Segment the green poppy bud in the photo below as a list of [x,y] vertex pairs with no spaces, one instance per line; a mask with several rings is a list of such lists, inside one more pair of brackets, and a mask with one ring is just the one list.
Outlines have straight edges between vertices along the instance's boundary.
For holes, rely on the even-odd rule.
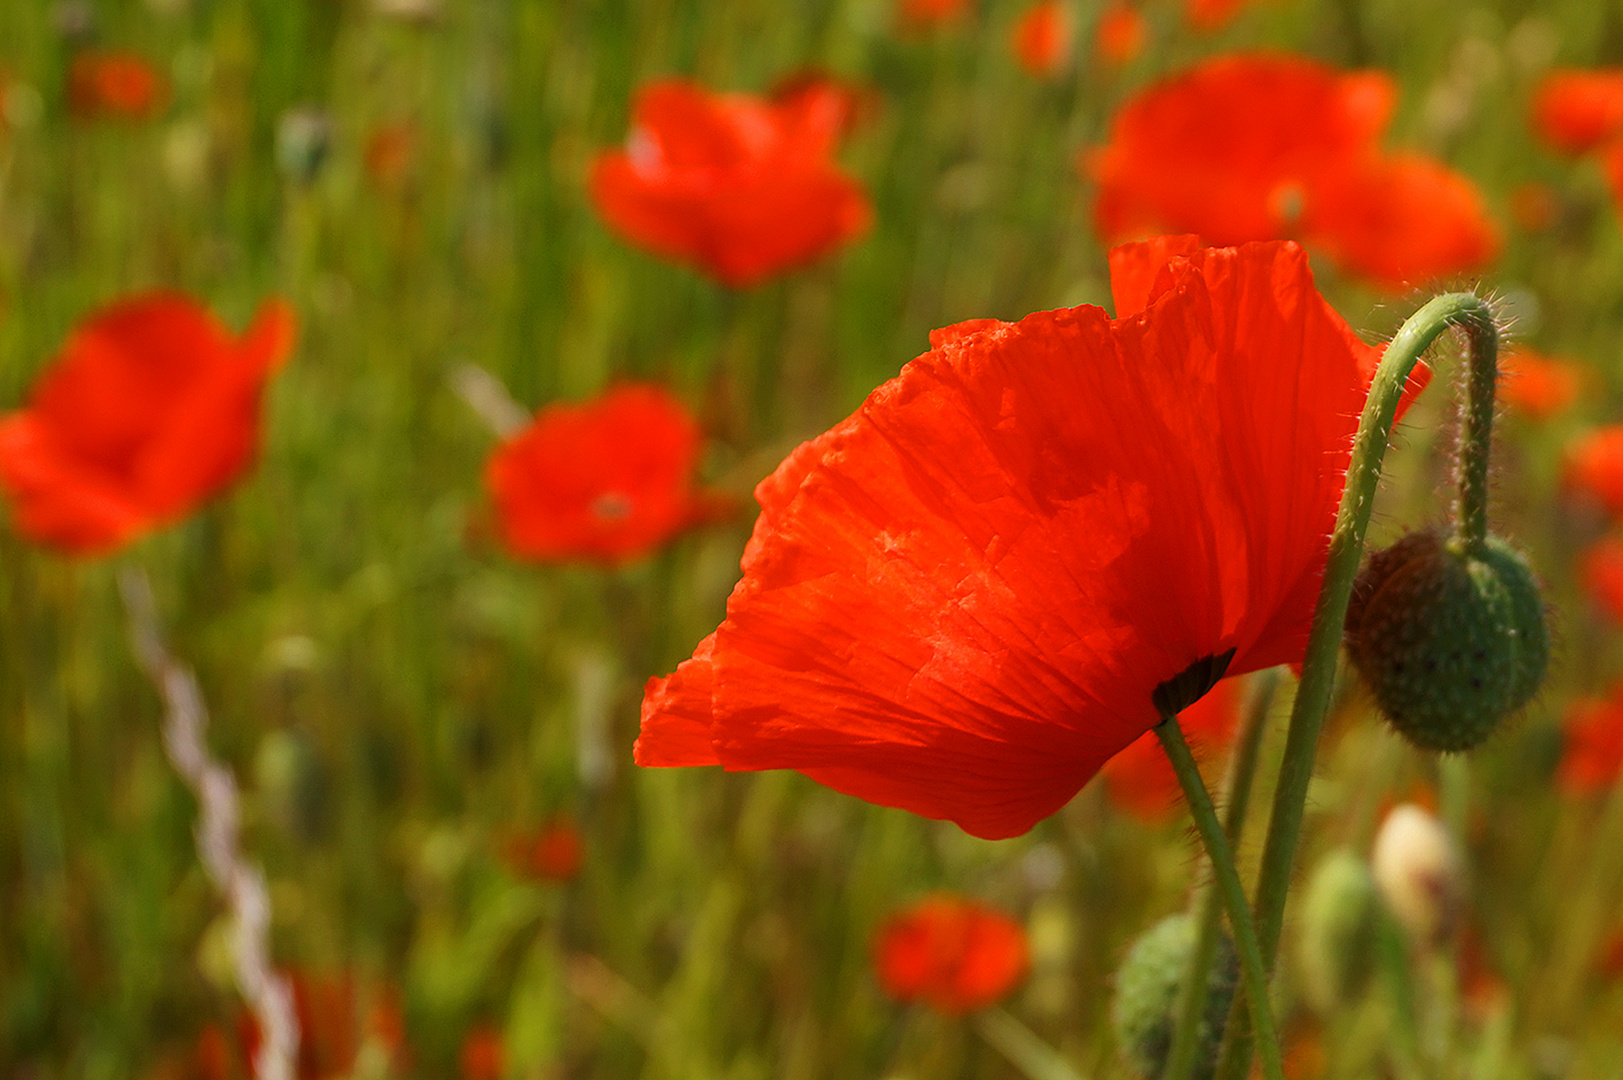
[[[1196,942],[1198,927],[1192,916],[1182,913],[1167,917],[1135,941],[1117,974],[1111,1022],[1125,1058],[1138,1075],[1151,1079],[1163,1075],[1174,1033],[1178,1000]],[[1225,1023],[1239,978],[1238,959],[1231,940],[1226,935],[1220,938],[1217,960],[1211,971],[1206,1007],[1200,1028],[1194,1078],[1208,1080],[1213,1075]]]
[[1304,993],[1312,1007],[1322,1014],[1330,1014],[1360,993],[1373,969],[1377,906],[1376,884],[1368,864],[1349,850],[1337,849],[1324,858],[1313,871],[1303,897],[1300,920],[1299,965]]

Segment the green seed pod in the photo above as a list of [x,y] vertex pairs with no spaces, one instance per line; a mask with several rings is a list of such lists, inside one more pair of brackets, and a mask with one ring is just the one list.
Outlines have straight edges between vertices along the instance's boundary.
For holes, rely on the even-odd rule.
[[1505,717],[1524,706],[1537,690],[1548,664],[1549,640],[1538,586],[1524,559],[1503,541],[1491,537],[1474,552],[1431,533],[1413,533],[1370,558],[1355,584],[1346,621],[1347,649],[1391,724],[1415,746],[1429,751],[1454,752],[1471,749],[1485,740]]
[[[1177,914],[1160,921],[1133,944],[1117,974],[1111,1022],[1126,1060],[1139,1075],[1153,1080],[1164,1072],[1175,1029],[1178,1000],[1199,929],[1189,914]],[[1208,1080],[1214,1073],[1224,1027],[1239,977],[1238,959],[1231,941],[1226,935],[1220,938],[1217,958],[1211,972],[1205,1013],[1200,1027],[1194,1077],[1198,1080]]]
[[1346,849],[1337,849],[1324,858],[1314,870],[1304,895],[1300,916],[1299,963],[1304,993],[1312,1007],[1321,1014],[1330,1015],[1359,994],[1371,975],[1375,945],[1377,892],[1373,875],[1365,861]]

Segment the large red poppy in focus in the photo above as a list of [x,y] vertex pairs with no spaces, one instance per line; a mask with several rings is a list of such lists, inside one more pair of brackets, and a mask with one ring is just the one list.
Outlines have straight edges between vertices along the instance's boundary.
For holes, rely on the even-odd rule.
[[1082,167],[1098,181],[1095,226],[1108,239],[1121,240],[1168,230],[1189,230],[1219,244],[1296,237],[1329,253],[1344,269],[1387,287],[1477,268],[1494,255],[1499,240],[1472,182],[1435,162],[1413,154],[1385,155],[1377,145],[1392,111],[1395,91],[1391,78],[1380,72],[1342,73],[1306,58],[1256,53],[1215,59],[1154,85],[1127,103],[1113,118],[1108,145],[1086,155]]
[[70,336],[60,355],[35,385],[28,408],[0,417],[0,484],[10,497],[16,529],[33,540],[76,554],[105,553],[158,526],[178,519],[237,479],[250,466],[258,448],[260,399],[265,378],[286,359],[294,337],[294,316],[282,301],[267,301],[241,338],[231,333],[203,307],[185,296],[163,293],[122,301],[90,317]]
[[979,902],[939,893],[891,916],[876,932],[873,949],[875,971],[887,995],[902,1002],[921,1000],[943,1014],[956,1015],[993,1005],[1007,995],[1025,976],[1029,967],[1029,949],[1024,928],[1012,918]]
[[1301,659],[1354,430],[1377,358],[1316,293],[1304,251],[1290,242],[1202,250],[1187,236],[1112,251],[1113,290],[1121,318],[1091,306],[1034,314],[1013,325],[985,319],[936,332],[932,347],[834,429],[798,448],[755,492],[762,509],[723,623],[672,676],[648,683],[636,756],[646,766],[721,764],[730,769],[790,768],[869,801],[955,822],[979,837],[1016,836],[1064,804],[1106,761],[1158,722],[1155,689],[1205,659],[1230,654],[1229,675]]
[[592,200],[606,221],[628,240],[658,254],[687,263],[732,286],[746,286],[817,259],[865,232],[872,210],[861,185],[838,169],[831,156],[848,114],[848,97],[832,84],[816,92],[802,91],[773,102],[735,94],[713,94],[695,84],[674,80],[651,84],[638,94],[626,148],[598,155],[589,182]]
[[486,480],[494,502],[499,531],[508,548],[519,557],[545,561],[585,560],[618,565],[648,553],[687,527],[727,510],[726,501],[696,488],[692,479],[701,447],[699,427],[682,404],[657,385],[626,384],[580,406],[556,404],[544,407],[530,424],[496,449],[486,467]]

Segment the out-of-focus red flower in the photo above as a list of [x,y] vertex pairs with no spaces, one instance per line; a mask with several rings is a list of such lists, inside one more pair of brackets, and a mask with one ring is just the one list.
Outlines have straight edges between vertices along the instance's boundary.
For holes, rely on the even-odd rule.
[[363,160],[367,176],[379,187],[386,190],[395,190],[401,187],[409,177],[415,166],[417,157],[417,135],[414,127],[408,123],[403,122],[385,125],[373,130],[367,139],[363,154]]
[[107,552],[156,527],[178,519],[231,484],[249,468],[258,449],[260,401],[265,378],[286,359],[294,337],[294,316],[285,302],[265,302],[244,336],[233,335],[197,302],[178,294],[154,294],[120,302],[89,317],[69,338],[55,362],[36,382],[27,409],[0,416],[0,483],[12,500],[14,524],[28,538],[77,555]]
[[103,117],[130,119],[142,119],[156,113],[168,97],[167,81],[144,59],[133,53],[110,51],[80,51],[70,61],[67,79],[68,107],[74,115],[88,119]]
[[835,166],[832,155],[850,106],[838,90],[813,88],[776,102],[740,95],[717,95],[691,83],[672,80],[651,84],[638,95],[626,149],[600,153],[591,169],[590,192],[599,213],[623,237],[658,254],[695,266],[726,284],[740,288],[810,262],[855,239],[868,228],[872,210],[861,186]]
[[488,1024],[481,1024],[466,1033],[459,1051],[459,1065],[463,1080],[500,1080],[505,1074],[505,1051],[500,1031]]
[[[1100,772],[1112,804],[1127,813],[1149,824],[1163,824],[1170,820],[1182,805],[1182,790],[1155,733],[1147,732],[1106,762]],[[1197,755],[1217,752],[1225,749],[1233,732],[1239,695],[1236,680],[1225,679],[1218,682],[1209,693],[1179,714],[1179,725]]]
[[[404,1017],[395,993],[385,985],[362,990],[351,976],[313,977],[299,970],[288,975],[300,1037],[294,1073],[298,1080],[320,1080],[352,1074],[358,1052],[368,1043],[375,1044],[391,1058],[404,1055]],[[238,1017],[238,1035],[242,1060],[252,1064],[259,1048],[260,1032],[253,1014],[245,1010]],[[258,1074],[250,1067],[250,1076]]]
[[1567,449],[1564,471],[1564,484],[1568,491],[1595,500],[1612,518],[1623,517],[1623,424],[1600,427],[1574,441]]
[[1070,16],[1064,5],[1058,0],[1039,0],[1026,9],[1015,25],[1011,37],[1011,46],[1020,65],[1030,74],[1040,77],[1048,77],[1058,71],[1066,59],[1071,37]]
[[1563,153],[1575,155],[1595,149],[1623,133],[1623,70],[1565,70],[1552,71],[1544,78],[1535,95],[1532,114],[1534,130],[1551,147]]
[[847,135],[869,118],[876,105],[874,91],[870,88],[837,77],[817,68],[806,68],[789,74],[773,85],[769,98],[777,108],[794,111],[803,109],[830,110],[838,115],[838,134]]
[[885,993],[900,1002],[922,1001],[943,1014],[958,1015],[995,1004],[1013,990],[1026,975],[1029,967],[1029,947],[1022,925],[1001,912],[967,898],[939,893],[891,916],[876,932],[873,952],[876,974]]
[[1518,349],[1503,357],[1497,391],[1499,399],[1518,412],[1534,420],[1547,420],[1563,412],[1576,401],[1582,383],[1582,369],[1572,362],[1543,355],[1527,349]]
[[1603,944],[1599,952],[1598,967],[1600,974],[1607,979],[1623,978],[1623,926],[1618,926]]
[[1063,805],[1105,762],[1161,720],[1155,695],[1182,673],[1202,682],[1302,658],[1352,438],[1379,352],[1361,342],[1316,292],[1305,253],[1292,242],[1201,250],[1192,236],[1121,247],[1110,255],[1118,319],[1093,306],[1034,314],[1015,324],[980,319],[933,333],[932,346],[834,429],[800,447],[755,490],[762,508],[722,625],[670,676],[648,682],[635,757],[645,766],[721,765],[734,770],[789,768],[869,801],[951,821],[982,838],[1016,836]]
[[1185,15],[1191,26],[1198,30],[1209,33],[1220,29],[1230,21],[1249,0],[1185,0]]
[[1569,707],[1565,724],[1566,740],[1564,752],[1557,771],[1557,780],[1562,789],[1573,795],[1584,795],[1607,789],[1616,782],[1623,771],[1623,683],[1613,687],[1604,698],[1579,699]]
[[1560,205],[1557,196],[1547,184],[1528,182],[1519,185],[1512,190],[1509,203],[1512,220],[1523,233],[1536,234],[1546,231],[1557,221],[1560,213]]
[[553,881],[568,881],[578,873],[584,859],[584,850],[580,832],[574,820],[566,816],[558,816],[549,820],[532,832],[513,838],[505,847],[506,862],[517,873]]
[[1386,286],[1472,269],[1493,256],[1499,242],[1475,187],[1464,177],[1417,155],[1384,156],[1377,142],[1390,117],[1395,91],[1390,77],[1378,72],[1342,73],[1305,58],[1267,53],[1217,58],[1156,84],[1131,100],[1113,117],[1108,144],[1084,157],[1083,166],[1099,183],[1094,223],[1105,238],[1124,239],[1168,229],[1194,230],[1211,242],[1230,243],[1295,236],[1330,253],[1347,270]]
[[1122,0],[1116,0],[1100,15],[1095,34],[1095,54],[1107,64],[1119,66],[1128,63],[1142,51],[1147,32],[1144,19],[1135,4]]
[[1608,535],[1591,545],[1581,558],[1580,577],[1585,592],[1598,608],[1614,622],[1623,625],[1623,538]]
[[925,26],[943,22],[960,17],[968,8],[971,0],[900,0],[898,11],[904,21],[917,26]]
[[544,561],[584,560],[617,565],[645,555],[689,527],[726,512],[725,500],[697,489],[692,480],[700,449],[700,430],[683,405],[658,385],[624,384],[582,405],[553,404],[540,410],[531,424],[497,447],[486,466],[486,481],[493,499],[499,532],[509,550],[519,557]]

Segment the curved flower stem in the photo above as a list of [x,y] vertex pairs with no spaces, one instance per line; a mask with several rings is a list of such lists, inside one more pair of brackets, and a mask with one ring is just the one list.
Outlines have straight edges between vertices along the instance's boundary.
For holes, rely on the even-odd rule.
[[[1453,293],[1433,298],[1406,321],[1387,348],[1372,381],[1356,437],[1295,700],[1266,839],[1256,897],[1256,925],[1265,963],[1270,969],[1277,954],[1288,890],[1322,723],[1329,706],[1349,599],[1361,558],[1364,538],[1397,410],[1409,374],[1429,346],[1449,325],[1468,328],[1471,397],[1491,414],[1497,331],[1490,305],[1474,293]],[[1469,542],[1467,515],[1481,514],[1484,532],[1488,426],[1479,426],[1484,445],[1462,451],[1461,536]],[[1252,1046],[1242,1011],[1232,1014],[1224,1051],[1216,1076],[1222,1080],[1242,1080],[1248,1073]],[[1469,423],[1465,441],[1469,448],[1472,438]]]
[[1468,340],[1469,363],[1465,373],[1466,397],[1458,460],[1458,492],[1456,510],[1456,536],[1466,551],[1473,551],[1483,546],[1487,533],[1488,472],[1497,375],[1497,325],[1484,304],[1482,310],[1459,316],[1455,324],[1463,329]]
[[1250,1012],[1260,1043],[1263,1069],[1266,1080],[1284,1080],[1279,1044],[1268,993],[1268,977],[1259,947],[1251,912],[1227,841],[1206,788],[1175,715],[1168,715],[1154,729],[1177,775],[1212,864],[1215,887],[1227,911],[1245,985],[1249,993]]

